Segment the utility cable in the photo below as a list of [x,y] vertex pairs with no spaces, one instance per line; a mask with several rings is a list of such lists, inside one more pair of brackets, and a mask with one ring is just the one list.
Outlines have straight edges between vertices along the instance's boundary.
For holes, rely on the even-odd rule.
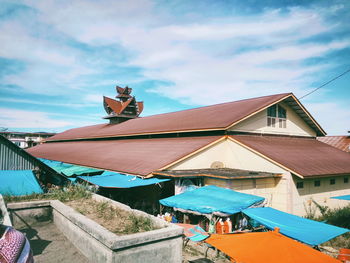
[[335,77],[327,82],[323,84],[317,88],[313,90],[305,95],[299,98],[299,100],[300,100],[313,93],[319,89],[327,85],[337,79],[350,72],[350,69],[347,70],[339,75]]

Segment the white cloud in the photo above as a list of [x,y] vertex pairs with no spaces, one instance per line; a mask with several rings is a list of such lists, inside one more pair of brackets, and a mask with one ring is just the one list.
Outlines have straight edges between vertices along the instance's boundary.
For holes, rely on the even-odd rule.
[[[130,77],[121,75],[115,78],[126,80],[131,84],[136,81],[157,80],[172,84],[154,87],[149,90],[184,103],[202,105],[282,92],[294,92],[297,96],[305,94],[321,73],[339,65],[334,60],[318,65],[314,63],[305,63],[315,59],[323,58],[331,53],[349,47],[350,39],[336,39],[320,42],[311,38],[328,34],[340,25],[328,23],[325,18],[327,11],[334,14],[345,7],[340,5],[332,6],[327,9],[309,9],[300,7],[282,11],[278,9],[265,11],[261,13],[247,16],[225,16],[201,20],[197,22],[186,20],[186,13],[181,19],[174,16],[151,0],[125,1],[114,1],[110,0],[94,1],[79,0],[47,1],[26,0],[25,3],[37,10],[36,15],[31,17],[30,27],[27,24],[28,18],[24,15],[15,21],[0,22],[0,40],[3,47],[0,51],[0,56],[25,61],[28,65],[23,72],[7,76],[2,80],[6,84],[18,85],[30,93],[77,96],[77,105],[101,103],[102,95],[95,90],[105,85],[116,85],[109,75],[104,82],[99,78],[93,81],[84,80],[85,75],[102,75],[107,68],[105,64],[121,67],[137,67],[143,76]],[[64,42],[63,39],[82,43],[84,47],[95,48],[116,47],[124,49],[123,60],[99,52],[91,57],[89,52]],[[34,26],[36,23],[44,26],[38,34]],[[203,19],[205,14],[195,14]]]
[[350,112],[349,107],[343,106],[338,103],[330,101],[331,102],[319,103],[305,103],[305,105],[310,112],[315,118],[316,120],[327,133],[327,135],[346,135],[349,130],[350,124]]
[[[310,83],[309,75],[318,71],[321,67],[307,66],[303,63],[305,60],[323,56],[332,51],[342,49],[349,45],[349,40],[320,43],[313,42],[299,43],[310,37],[327,32],[335,26],[327,24],[317,10],[294,8],[285,13],[278,10],[269,10],[257,15],[228,17],[213,19],[200,23],[181,21],[169,16],[160,8],[156,9],[153,2],[147,0],[122,2],[108,0],[96,2],[76,0],[78,1],[25,1],[28,5],[39,10],[37,18],[56,30],[77,40],[92,45],[121,45],[132,54],[125,66],[134,66],[142,68],[145,79],[161,80],[174,85],[150,89],[171,98],[193,104],[208,104],[247,97],[287,91],[301,92]],[[66,87],[79,88],[88,84],[78,82],[79,76],[93,72],[80,57],[78,51],[33,38],[19,26],[15,24],[18,28],[14,31],[23,33],[23,42],[35,46],[33,56],[54,64],[53,68],[35,64],[24,72],[15,76],[6,77],[7,83],[26,87],[26,82],[36,84],[26,88],[33,92],[62,92]],[[23,58],[26,54],[23,47],[7,52]],[[11,39],[15,38],[9,26],[5,32]],[[90,95],[85,100],[97,102],[97,98]],[[57,69],[58,65],[70,65],[65,69]],[[216,96],[208,96],[214,89]],[[50,87],[58,87],[55,91]],[[121,61],[115,61],[116,66]]]
[[5,127],[11,129],[24,129],[34,130],[43,129],[55,132],[61,132],[68,129],[78,127],[92,125],[98,123],[105,123],[105,120],[101,120],[101,116],[97,115],[85,115],[83,118],[82,115],[78,115],[70,113],[51,113],[36,111],[20,110],[8,108],[0,108],[0,127]]
[[48,129],[56,128],[60,128],[72,125],[72,123],[67,121],[57,120],[51,118],[47,113],[43,112],[29,111],[21,110],[17,110],[6,108],[0,108],[0,127],[19,128],[50,128]]
[[41,62],[64,66],[74,65],[76,60],[72,50],[68,47],[57,44],[53,41],[44,40],[44,39],[30,35],[30,34],[25,23],[16,22],[10,21],[12,22],[4,22],[0,23],[0,42],[2,43],[2,47],[0,50],[0,56],[12,59],[19,59],[28,62]]
[[0,98],[0,101],[6,102],[10,102],[22,104],[30,104],[34,105],[51,106],[49,107],[55,106],[67,108],[75,108],[92,107],[96,107],[97,102],[101,103],[102,99],[102,96],[98,96],[100,97],[99,101],[97,101],[97,97],[91,97],[87,94],[87,99],[85,99],[79,102],[61,102],[61,103],[53,101],[53,99],[44,101],[42,100],[21,99],[13,98]]
[[86,96],[85,94],[83,101],[85,101],[91,103],[98,104],[98,103],[102,105],[103,100],[103,96],[100,94],[87,94]]

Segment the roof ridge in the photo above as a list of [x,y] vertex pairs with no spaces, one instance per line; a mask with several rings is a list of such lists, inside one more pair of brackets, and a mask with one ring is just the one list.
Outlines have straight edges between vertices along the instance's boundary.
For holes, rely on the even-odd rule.
[[213,107],[221,105],[229,104],[234,103],[241,102],[249,100],[261,99],[262,98],[276,96],[288,95],[293,95],[292,91],[288,93],[283,93],[268,95],[257,97],[256,97],[245,99],[220,103],[209,105],[196,107],[194,108],[187,109],[175,111],[163,113],[150,115],[149,116],[141,117],[139,118],[145,118],[154,116],[158,116],[162,115],[175,113],[188,111],[200,109],[206,108]]

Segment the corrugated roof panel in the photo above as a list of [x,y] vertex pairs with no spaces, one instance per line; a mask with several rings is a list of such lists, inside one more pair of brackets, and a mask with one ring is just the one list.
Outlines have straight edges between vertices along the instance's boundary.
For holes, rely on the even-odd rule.
[[350,152],[350,136],[327,136],[323,137],[318,137],[317,139],[322,142],[332,146],[346,152]]
[[268,157],[276,162],[301,175],[306,177],[311,176],[321,176],[343,174],[350,174],[350,155],[315,139],[311,138],[282,137],[276,136],[253,136],[235,135],[230,137]]
[[178,132],[217,129],[224,129],[232,124],[277,101],[292,95],[291,93],[280,94],[249,99],[197,108],[181,111],[162,114],[133,119],[119,124],[104,124],[89,126],[68,130],[49,138],[48,141],[77,139],[84,138],[110,137],[127,135],[150,134],[157,133]]
[[205,136],[201,137],[165,138],[117,140],[99,141],[84,141],[64,142],[46,143],[26,150],[37,157],[69,163],[95,168],[145,176],[190,154],[203,147],[218,140],[221,136]]

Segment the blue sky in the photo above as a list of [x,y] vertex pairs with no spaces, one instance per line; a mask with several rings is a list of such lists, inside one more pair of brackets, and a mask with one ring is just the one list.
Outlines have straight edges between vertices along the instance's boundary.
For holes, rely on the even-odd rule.
[[[105,122],[101,117],[105,115],[102,103],[102,95],[115,97],[115,85],[132,87],[134,95],[145,103],[144,116],[253,97],[286,92],[291,92],[300,97],[350,68],[350,1],[233,1],[151,1],[147,0],[129,1],[104,0],[98,1],[52,1],[6,1],[0,0],[0,126],[19,131],[47,131],[60,132],[70,128]],[[350,73],[303,99],[303,103],[329,135],[347,134],[350,129]]]

